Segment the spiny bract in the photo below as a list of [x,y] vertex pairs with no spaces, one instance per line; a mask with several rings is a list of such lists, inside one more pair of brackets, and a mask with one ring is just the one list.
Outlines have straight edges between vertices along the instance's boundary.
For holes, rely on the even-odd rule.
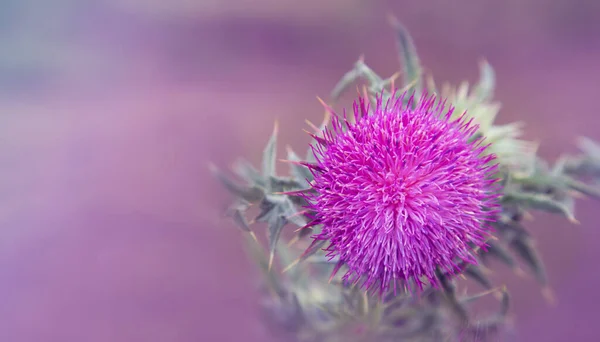
[[498,195],[497,180],[493,176],[497,167],[494,155],[486,154],[482,138],[475,135],[477,127],[463,115],[456,119],[451,118],[453,109],[444,110],[445,102],[436,102],[435,96],[424,96],[418,101],[404,93],[392,96],[385,104],[380,96],[374,110],[370,110],[368,100],[361,98],[354,105],[355,123],[350,123],[344,112],[342,119],[333,112],[332,129],[325,129],[312,147],[317,161],[309,166],[314,176],[312,187],[305,195],[312,220],[308,227],[321,225],[321,232],[313,236],[315,242],[328,239],[327,256],[340,258],[334,272],[334,276],[343,264],[349,268],[342,279],[353,284],[362,283],[363,288],[371,290],[378,289],[382,293],[401,284],[410,286],[409,280],[414,280],[420,289],[425,279],[435,287],[438,283],[436,271],[452,274],[459,273],[462,264],[477,262],[473,256],[474,249],[483,247],[496,212]]

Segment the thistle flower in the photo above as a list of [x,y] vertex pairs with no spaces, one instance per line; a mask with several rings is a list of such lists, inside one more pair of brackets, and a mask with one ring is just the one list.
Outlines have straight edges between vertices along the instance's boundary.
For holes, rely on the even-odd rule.
[[[212,165],[210,170],[236,198],[227,212],[246,235],[247,246],[263,277],[265,307],[270,319],[300,342],[372,341],[490,341],[500,334],[513,333],[509,320],[510,296],[505,286],[497,287],[484,270],[493,259],[509,266],[518,274],[528,272],[538,280],[547,299],[553,298],[543,261],[536,249],[534,236],[527,230],[525,219],[536,211],[556,213],[575,224],[575,198],[584,195],[600,200],[600,144],[588,139],[580,140],[581,154],[563,156],[553,165],[536,155],[536,144],[522,140],[518,124],[497,125],[493,122],[500,107],[492,98],[495,82],[493,69],[486,63],[480,64],[481,78],[471,89],[465,82],[457,88],[449,86],[438,92],[433,82],[423,82],[423,69],[408,31],[396,20],[392,18],[403,75],[402,88],[417,95],[409,97],[393,90],[398,73],[388,78],[381,77],[360,58],[332,89],[331,100],[336,101],[353,83],[363,80],[367,95],[354,104],[354,120],[328,114],[305,157],[288,148],[287,157],[291,170],[287,176],[276,173],[277,127],[264,148],[260,169],[240,159],[233,169],[243,184]],[[362,290],[360,286],[383,292],[398,283],[412,287],[413,279],[420,288],[425,280],[431,283],[419,295],[387,293],[383,301]],[[499,300],[499,310],[483,319],[471,309],[472,304],[491,293]],[[459,273],[482,287],[483,291],[472,295],[451,275]],[[288,241],[281,232],[290,226],[314,228],[312,244],[306,249],[309,230],[301,230]],[[267,254],[259,242],[251,222],[266,224]],[[436,94],[451,103],[454,109],[448,109],[432,97],[418,98],[425,92]],[[326,282],[326,278],[337,274],[343,265],[347,270],[341,280]],[[286,269],[281,273],[272,271],[274,258]],[[485,241],[490,232],[489,223],[494,227],[493,238]],[[248,222],[251,207],[259,212]]]
[[353,104],[356,123],[350,123],[344,114],[343,119],[333,114],[332,129],[326,129],[321,137],[315,137],[316,143],[312,146],[317,162],[309,166],[314,176],[311,190],[305,195],[313,218],[308,227],[321,225],[321,232],[313,236],[314,242],[329,240],[328,257],[340,259],[331,276],[334,276],[343,264],[349,267],[342,280],[370,290],[377,288],[382,293],[401,284],[409,287],[411,279],[422,289],[424,279],[434,286],[438,283],[436,271],[452,274],[458,273],[464,264],[475,264],[474,249],[484,247],[494,217],[498,193],[493,176],[497,165],[493,163],[496,156],[484,153],[487,146],[482,144],[483,138],[474,136],[477,127],[463,115],[456,119],[451,118],[453,110],[444,111],[445,103],[437,102],[435,97],[424,97],[417,103],[405,93],[384,103],[380,95],[371,114],[367,99],[362,98]]

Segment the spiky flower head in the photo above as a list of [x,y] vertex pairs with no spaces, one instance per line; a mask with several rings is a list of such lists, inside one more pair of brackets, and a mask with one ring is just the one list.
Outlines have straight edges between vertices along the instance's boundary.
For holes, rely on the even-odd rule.
[[436,102],[435,97],[423,97],[417,102],[412,96],[395,94],[385,103],[380,96],[373,111],[363,97],[354,103],[355,122],[333,114],[332,129],[326,129],[313,146],[316,163],[310,166],[314,176],[311,191],[305,195],[313,218],[309,226],[321,226],[321,231],[313,237],[315,243],[322,240],[330,241],[326,250],[331,258],[340,258],[334,274],[345,264],[348,268],[342,279],[353,284],[361,283],[364,289],[379,289],[381,293],[399,285],[410,285],[412,279],[420,289],[424,280],[437,287],[436,271],[455,275],[465,264],[476,263],[473,250],[484,246],[490,229],[488,223],[494,219],[498,191],[496,187],[494,155],[484,153],[487,146],[482,144],[483,138],[475,136],[478,127],[464,116],[452,119],[452,108],[446,110],[444,102]]

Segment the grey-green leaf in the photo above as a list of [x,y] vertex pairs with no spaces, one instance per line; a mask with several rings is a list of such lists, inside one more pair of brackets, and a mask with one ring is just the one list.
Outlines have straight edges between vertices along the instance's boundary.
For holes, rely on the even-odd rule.
[[[404,74],[404,87],[409,87],[409,89],[414,91],[416,100],[420,98],[423,87],[422,72],[421,66],[413,40],[408,31],[399,21],[394,18],[390,18],[391,23],[396,32],[397,43],[400,56],[400,60]],[[414,83],[412,87],[410,85]]]
[[487,254],[495,256],[498,259],[513,269],[516,265],[515,260],[505,248],[497,243],[489,243],[489,245],[487,249]]
[[530,239],[521,238],[511,241],[510,245],[513,250],[521,257],[534,273],[536,277],[541,284],[546,285],[547,283],[547,278],[544,266],[538,254],[534,248],[532,244]]
[[280,238],[283,229],[287,222],[287,220],[281,215],[277,215],[272,218],[268,223],[269,239],[269,269],[271,269],[276,248]]
[[331,97],[333,101],[337,101],[350,85],[358,80],[361,76],[357,69],[353,67],[353,69],[346,73],[342,78],[336,85],[331,93]]
[[[309,182],[313,180],[314,178],[312,174],[308,168],[301,165],[290,163],[291,173],[295,179],[302,188],[306,189],[310,188]],[[295,162],[300,162],[301,160],[299,156],[290,148],[288,148],[287,155],[288,160]]]
[[246,160],[240,159],[234,165],[234,170],[236,173],[250,184],[254,184],[262,187],[266,187],[266,183],[264,179],[256,168]]
[[263,176],[268,177],[275,177],[276,159],[276,146],[278,130],[278,123],[276,122],[274,126],[273,132],[263,152],[262,164],[262,168]]
[[506,193],[503,197],[503,201],[506,203],[515,203],[527,206],[531,208],[564,215],[567,219],[573,223],[578,223],[574,216],[573,212],[564,204],[556,201],[548,196],[539,194],[523,193],[511,192],[513,193]]
[[600,189],[598,188],[573,179],[568,179],[567,182],[568,186],[572,189],[578,192],[596,199],[600,199]]
[[466,276],[474,280],[480,284],[485,288],[488,289],[492,288],[492,285],[490,281],[483,273],[480,268],[474,265],[470,265],[465,268],[464,272]]
[[489,63],[485,60],[480,63],[480,78],[478,83],[475,87],[473,91],[477,102],[483,102],[491,99],[492,98],[495,86],[495,73],[493,69]]
[[262,189],[258,187],[254,186],[249,186],[251,187],[241,185],[231,179],[222,172],[214,165],[210,164],[209,166],[211,171],[216,178],[220,180],[223,185],[233,194],[251,203],[255,203],[259,201],[264,197],[264,193]]

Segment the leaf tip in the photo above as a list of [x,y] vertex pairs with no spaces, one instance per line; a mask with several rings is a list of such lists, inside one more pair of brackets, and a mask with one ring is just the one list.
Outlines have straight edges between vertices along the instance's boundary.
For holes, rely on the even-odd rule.
[[253,231],[249,231],[249,233],[252,239],[257,243],[258,243],[258,240],[256,235]]
[[271,271],[274,258],[274,251],[271,251],[269,255],[268,268],[269,273]]
[[547,286],[542,289],[542,294],[544,298],[548,303],[549,305],[554,306],[557,304],[557,300],[553,290],[549,287]]

